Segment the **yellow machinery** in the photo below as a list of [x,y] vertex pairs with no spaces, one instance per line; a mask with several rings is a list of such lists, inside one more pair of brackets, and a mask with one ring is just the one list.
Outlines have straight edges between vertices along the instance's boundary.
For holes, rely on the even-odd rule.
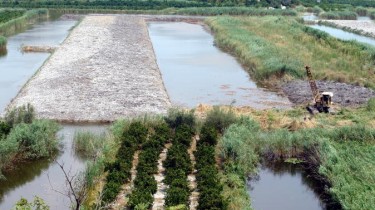
[[320,112],[329,113],[329,109],[332,104],[332,100],[333,94],[332,92],[324,92],[320,93],[315,81],[312,76],[311,71],[309,66],[306,66],[306,71],[308,78],[311,90],[313,95],[314,105],[313,107],[308,106],[306,107],[308,111],[312,114],[314,113],[313,108],[314,108]]

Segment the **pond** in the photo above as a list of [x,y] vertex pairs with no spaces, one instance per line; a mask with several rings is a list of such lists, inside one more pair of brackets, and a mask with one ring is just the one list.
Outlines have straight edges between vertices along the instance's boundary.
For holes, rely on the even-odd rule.
[[279,108],[287,108],[292,105],[287,98],[279,95],[274,92],[268,91],[258,86],[249,76],[235,58],[228,54],[219,50],[214,44],[214,40],[212,35],[204,29],[203,25],[180,22],[151,22],[148,26],[150,36],[166,89],[173,104],[188,107],[194,107],[200,103],[214,105],[238,105],[242,106],[246,105],[259,109],[276,107]]
[[[31,201],[35,195],[44,199],[51,209],[60,209],[58,210],[70,209],[70,200],[56,191],[67,192],[68,189],[66,185],[64,175],[58,164],[51,159],[43,159],[36,161],[17,165],[17,169],[9,173],[4,174],[8,180],[0,182],[0,209],[11,209],[17,201],[18,201],[23,197]],[[76,175],[85,168],[85,164],[86,160],[76,154],[73,148],[73,142],[74,134],[79,131],[88,131],[99,134],[103,132],[106,132],[107,126],[99,125],[63,125],[57,136],[61,139],[60,150],[56,156],[55,159],[58,163],[63,164],[65,169],[69,172],[71,176]]]
[[314,181],[304,172],[302,168],[297,166],[297,165],[285,163],[279,163],[279,164],[263,166],[260,169],[257,177],[251,179],[248,183],[248,192],[251,198],[252,206],[255,210],[302,210],[326,210],[326,205],[321,200],[319,195],[314,190]]
[[49,53],[22,53],[20,49],[22,45],[44,45],[55,46],[64,41],[68,34],[70,29],[76,24],[77,20],[57,20],[55,21],[46,21],[37,23],[33,25],[27,30],[18,34],[8,38],[7,50],[7,54],[0,57],[0,113],[3,111],[12,98],[14,98],[22,87],[28,80],[41,66],[49,56]]

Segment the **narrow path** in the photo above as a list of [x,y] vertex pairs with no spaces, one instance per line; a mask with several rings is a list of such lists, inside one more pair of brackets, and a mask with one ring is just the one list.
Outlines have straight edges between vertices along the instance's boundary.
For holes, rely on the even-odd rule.
[[196,210],[198,205],[198,203],[199,193],[197,189],[196,174],[195,176],[196,172],[195,166],[196,162],[195,158],[194,153],[196,150],[197,140],[199,140],[199,136],[198,135],[194,137],[193,138],[193,142],[192,140],[191,146],[188,150],[189,155],[192,162],[193,167],[193,171],[192,173],[188,175],[189,187],[192,192],[190,196],[189,197],[189,209],[192,210]]
[[122,186],[122,189],[118,195],[116,199],[113,203],[109,205],[109,209],[115,210],[119,210],[124,209],[127,203],[127,199],[126,198],[131,192],[134,187],[134,181],[136,177],[137,172],[136,170],[138,163],[140,150],[139,150],[134,153],[131,171],[131,178],[130,182],[127,183]]
[[159,157],[158,164],[158,173],[154,175],[155,179],[157,182],[157,192],[153,195],[154,199],[153,205],[152,206],[152,210],[163,210],[164,208],[167,185],[162,181],[165,179],[165,173],[164,175],[165,169],[163,166],[163,163],[166,159],[168,150],[172,145],[173,144],[169,143],[165,145],[165,146]]

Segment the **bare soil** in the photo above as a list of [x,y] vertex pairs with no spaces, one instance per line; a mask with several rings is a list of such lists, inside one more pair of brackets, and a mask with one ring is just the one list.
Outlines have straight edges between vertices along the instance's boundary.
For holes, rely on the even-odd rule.
[[7,108],[14,108],[29,103],[34,106],[38,117],[68,122],[105,122],[126,117],[133,117],[146,114],[160,114],[165,113],[171,105],[158,68],[146,24],[145,19],[141,17],[121,15],[92,15],[85,17],[81,23],[72,31],[70,35],[41,68],[37,74],[27,83]]
[[342,28],[349,28],[356,31],[361,32],[361,34],[373,37],[375,37],[375,22],[371,20],[324,20],[324,21],[335,24],[337,27]]
[[158,165],[158,173],[154,175],[154,177],[157,183],[157,192],[153,195],[154,199],[153,205],[152,206],[152,210],[163,210],[164,208],[166,194],[167,186],[163,181],[165,178],[165,169],[163,165],[163,163],[166,159],[168,150],[172,145],[173,144],[170,143],[166,144],[163,150],[159,156]]
[[129,183],[125,183],[122,187],[121,191],[120,192],[117,196],[116,200],[108,206],[108,209],[116,210],[120,210],[125,208],[128,200],[127,197],[128,196],[129,196],[134,188],[134,181],[136,177],[137,173],[136,169],[138,165],[140,152],[139,150],[134,153],[131,171],[131,179]]
[[[369,99],[375,96],[375,91],[367,88],[353,85],[344,83],[340,83],[331,81],[317,81],[317,85],[320,91],[324,91],[333,92],[333,102],[338,105],[346,107],[356,107],[363,104],[366,104]],[[312,93],[308,82],[306,81],[296,80],[285,84],[281,86],[284,92],[288,97],[290,101],[296,104],[307,104],[313,100]]]
[[194,153],[196,150],[197,145],[197,141],[199,138],[199,136],[195,136],[192,140],[191,146],[188,150],[189,155],[192,163],[193,169],[192,173],[188,175],[188,177],[189,187],[191,191],[191,195],[189,197],[189,209],[192,210],[196,210],[198,205],[199,193],[197,188],[196,173],[197,172],[195,168],[196,160],[194,154]]

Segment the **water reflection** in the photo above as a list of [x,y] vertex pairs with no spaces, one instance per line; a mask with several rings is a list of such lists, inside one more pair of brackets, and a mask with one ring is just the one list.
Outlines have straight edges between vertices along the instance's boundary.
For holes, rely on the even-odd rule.
[[275,209],[282,210],[322,210],[326,209],[326,204],[322,202],[319,195],[314,190],[316,183],[299,167],[297,165],[285,163],[279,163],[275,164],[269,164],[266,166],[262,166],[257,177],[252,179],[248,183],[248,189],[252,202],[252,207],[256,210],[271,210]]
[[153,44],[158,64],[162,74],[164,83],[171,100],[175,104],[189,107],[193,107],[200,103],[215,105],[223,104],[245,105],[260,109],[273,107],[282,108],[290,107],[291,105],[287,98],[279,96],[277,94],[258,87],[251,79],[238,62],[231,56],[215,47],[213,37],[200,25],[181,22],[173,23],[168,22],[160,23],[153,22],[149,24],[149,34]]
[[70,200],[66,197],[62,196],[54,190],[64,191],[67,189],[64,176],[61,170],[54,160],[54,159],[60,163],[64,164],[64,168],[69,171],[71,175],[75,175],[84,169],[86,159],[77,156],[72,146],[73,142],[74,134],[79,131],[88,131],[99,134],[106,132],[107,126],[103,125],[63,125],[63,128],[58,133],[58,137],[61,138],[61,145],[59,153],[54,158],[35,161],[19,165],[17,169],[6,175],[7,180],[0,182],[0,209],[11,209],[14,204],[22,197],[32,200],[34,196],[38,196],[44,199],[51,208],[61,210],[70,208]]
[[373,46],[375,46],[375,39],[368,37],[360,35],[355,34],[350,32],[347,32],[343,30],[330,27],[321,25],[313,25],[309,27],[311,27],[326,32],[332,36],[343,40],[356,40],[356,41],[372,45]]
[[25,44],[30,45],[50,45],[54,46],[60,44],[65,39],[69,32],[69,29],[74,26],[77,21],[73,20],[59,20],[55,21],[48,21],[37,23],[27,30],[14,36],[8,37],[7,49],[7,53],[0,57],[0,112],[2,112],[11,99],[15,97],[18,92],[30,77],[38,70],[45,60],[49,57],[50,53],[31,53],[25,54],[20,51],[21,46]]

